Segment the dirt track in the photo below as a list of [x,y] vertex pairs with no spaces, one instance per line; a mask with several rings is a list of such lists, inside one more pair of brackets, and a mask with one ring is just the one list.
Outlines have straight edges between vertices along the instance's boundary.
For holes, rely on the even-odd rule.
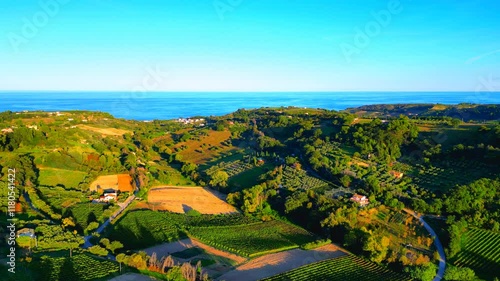
[[166,210],[178,213],[184,213],[191,209],[196,210],[204,214],[225,214],[238,212],[236,208],[226,203],[221,195],[217,194],[215,191],[200,187],[158,187],[150,190],[148,194],[148,203],[153,206],[155,210]]
[[346,255],[346,253],[342,251],[334,245],[330,244],[316,249],[307,251],[301,249],[297,249],[263,256],[252,260],[223,275],[215,280],[236,281],[254,281],[273,276],[299,267],[305,265],[320,261],[334,258]]

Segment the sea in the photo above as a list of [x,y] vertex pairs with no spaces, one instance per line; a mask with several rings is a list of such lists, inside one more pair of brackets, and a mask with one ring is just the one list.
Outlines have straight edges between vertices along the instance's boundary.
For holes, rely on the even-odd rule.
[[153,120],[165,120],[198,116],[218,116],[227,114],[240,109],[252,109],[264,107],[274,107],[289,106],[335,110],[343,110],[349,108],[373,104],[424,103],[456,104],[463,103],[500,104],[500,92],[268,92],[152,92],[147,93],[127,92],[76,92],[24,91],[12,92],[2,91],[0,95],[0,112],[9,110],[15,112],[40,110],[45,111],[86,110],[107,112],[118,118],[146,121]]

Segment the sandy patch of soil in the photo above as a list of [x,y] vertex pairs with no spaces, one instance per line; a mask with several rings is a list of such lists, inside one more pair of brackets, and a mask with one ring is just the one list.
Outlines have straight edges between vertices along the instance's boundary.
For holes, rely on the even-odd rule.
[[333,244],[330,244],[313,250],[306,250],[298,249],[262,256],[252,260],[221,276],[215,280],[236,281],[251,281],[258,280],[276,275],[309,264],[346,255],[347,254]]
[[78,125],[78,128],[85,130],[96,132],[106,136],[123,136],[124,134],[131,133],[130,131],[121,129],[113,128],[99,128],[86,125]]
[[151,208],[152,206],[156,210],[165,210],[177,213],[184,213],[192,209],[196,210],[203,214],[225,214],[238,212],[236,208],[226,203],[224,196],[214,191],[207,188],[197,187],[157,187],[150,190],[148,194],[148,202]]

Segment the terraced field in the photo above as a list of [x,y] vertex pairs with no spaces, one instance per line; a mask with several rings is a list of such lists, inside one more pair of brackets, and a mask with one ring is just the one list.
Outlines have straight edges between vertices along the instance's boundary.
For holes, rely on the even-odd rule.
[[329,184],[317,178],[309,176],[306,171],[302,170],[297,170],[290,167],[287,165],[283,171],[283,185],[287,188],[292,190],[299,189],[307,190],[310,189],[326,186]]
[[274,276],[270,278],[263,279],[263,281],[292,281],[322,281],[326,280],[333,281],[377,281],[381,280],[390,281],[411,280],[409,277],[395,272],[355,256],[350,255],[342,257],[319,262],[297,268],[288,272]]
[[489,166],[479,162],[471,161],[461,161],[453,162],[443,161],[434,166],[428,167],[419,164],[415,165],[418,169],[415,171],[413,180],[418,186],[433,190],[447,191],[449,189],[457,185],[467,184],[475,180],[485,177],[491,178],[495,176],[496,171],[494,166]]
[[478,229],[472,229],[465,234],[465,238],[466,242],[462,251],[460,251],[454,259],[453,263],[458,266],[468,267],[471,268],[481,277],[500,277],[500,273],[498,273],[498,268],[500,268],[500,234],[489,231]]
[[263,222],[234,226],[202,227],[189,229],[189,233],[201,241],[211,246],[247,257],[253,257],[269,253],[297,248],[301,245],[310,242],[315,241],[316,237],[301,228],[276,220],[277,221]]

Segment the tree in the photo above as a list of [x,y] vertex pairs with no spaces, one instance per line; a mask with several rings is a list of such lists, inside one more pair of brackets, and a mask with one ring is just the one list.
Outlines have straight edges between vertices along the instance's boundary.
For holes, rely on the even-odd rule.
[[444,279],[448,281],[448,280],[453,281],[464,281],[475,280],[475,272],[471,269],[466,267],[462,267],[462,268],[449,265],[448,265],[445,272]]
[[388,237],[384,236],[379,236],[374,233],[374,234],[370,235],[365,244],[363,248],[363,250],[370,252],[370,260],[377,263],[380,263],[386,258],[389,244],[390,244],[390,240]]
[[407,267],[405,268],[405,272],[409,273],[411,277],[417,280],[426,281],[432,281],[436,275],[437,267],[435,264],[431,263],[427,263],[427,264],[421,266],[415,267]]
[[352,181],[352,178],[350,176],[346,175],[345,175],[340,178],[340,180],[341,184],[345,187],[349,187]]
[[139,253],[133,253],[128,260],[128,265],[132,267],[136,268],[140,270],[143,270],[147,268],[147,256],[145,257]]
[[111,251],[112,251],[113,254],[118,250],[124,247],[124,246],[121,242],[117,241],[114,241],[110,243],[109,247],[106,247]]
[[122,267],[122,263],[126,263],[127,257],[125,254],[121,253],[116,256],[116,261],[119,262],[120,269],[120,273],[121,273]]
[[95,255],[102,256],[107,256],[109,253],[106,249],[98,245],[95,245],[89,248],[89,252]]
[[108,248],[110,244],[110,240],[107,238],[103,238],[100,240],[100,244],[107,248]]
[[226,187],[227,185],[227,181],[229,178],[229,176],[226,171],[218,170],[210,176],[210,179],[209,183],[211,186]]
[[66,219],[65,217],[62,221],[63,228],[74,227],[75,227],[76,224],[75,223],[73,219],[74,218],[68,217]]
[[90,233],[94,230],[95,230],[99,227],[99,223],[97,222],[90,222],[85,230],[86,233]]

